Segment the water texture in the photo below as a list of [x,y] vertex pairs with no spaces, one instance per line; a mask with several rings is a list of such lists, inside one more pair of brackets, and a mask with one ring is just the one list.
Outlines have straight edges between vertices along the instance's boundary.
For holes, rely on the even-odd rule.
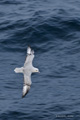
[[[80,120],[80,1],[78,0],[21,0],[0,0],[0,120],[68,120]],[[34,66],[40,68],[40,74],[32,74],[32,83],[33,83],[29,92],[24,99],[21,98],[22,94],[23,80],[23,74],[14,74],[14,68],[23,66],[25,60],[27,47],[29,45],[34,49],[35,53],[35,57],[33,62]]]

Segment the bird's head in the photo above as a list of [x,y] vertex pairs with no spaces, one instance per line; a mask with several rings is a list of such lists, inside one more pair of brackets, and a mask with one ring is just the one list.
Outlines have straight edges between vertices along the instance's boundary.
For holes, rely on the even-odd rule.
[[40,73],[38,68],[36,68],[35,67],[34,72],[36,72]]

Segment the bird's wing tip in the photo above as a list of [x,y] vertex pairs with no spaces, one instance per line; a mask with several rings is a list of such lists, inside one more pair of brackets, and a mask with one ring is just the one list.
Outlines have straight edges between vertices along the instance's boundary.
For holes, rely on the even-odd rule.
[[28,92],[27,90],[25,94],[22,94],[22,98],[24,98]]
[[22,95],[22,98],[24,98],[24,95]]
[[27,49],[27,54],[31,54],[31,47],[29,45]]
[[30,86],[25,85],[24,87],[23,85],[23,91],[22,98],[24,98],[29,91],[30,87]]
[[27,49],[27,54],[32,55],[30,54],[34,54],[34,50],[32,50],[32,49],[29,45]]

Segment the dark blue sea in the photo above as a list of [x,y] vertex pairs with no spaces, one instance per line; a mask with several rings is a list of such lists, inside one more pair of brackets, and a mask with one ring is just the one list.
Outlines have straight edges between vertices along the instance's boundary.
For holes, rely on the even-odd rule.
[[[80,0],[0,0],[0,120],[80,120]],[[30,90],[28,94],[22,99],[23,78],[23,74],[16,74],[13,70],[17,67],[22,67],[24,64],[27,48],[29,44],[35,52],[35,57],[33,63],[34,66],[40,69],[40,74],[32,74],[32,85]]]

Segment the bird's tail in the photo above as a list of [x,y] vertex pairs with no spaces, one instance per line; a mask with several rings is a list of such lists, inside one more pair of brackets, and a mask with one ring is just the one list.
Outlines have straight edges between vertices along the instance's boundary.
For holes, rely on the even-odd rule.
[[23,73],[23,67],[19,68],[15,68],[14,71],[17,73]]

